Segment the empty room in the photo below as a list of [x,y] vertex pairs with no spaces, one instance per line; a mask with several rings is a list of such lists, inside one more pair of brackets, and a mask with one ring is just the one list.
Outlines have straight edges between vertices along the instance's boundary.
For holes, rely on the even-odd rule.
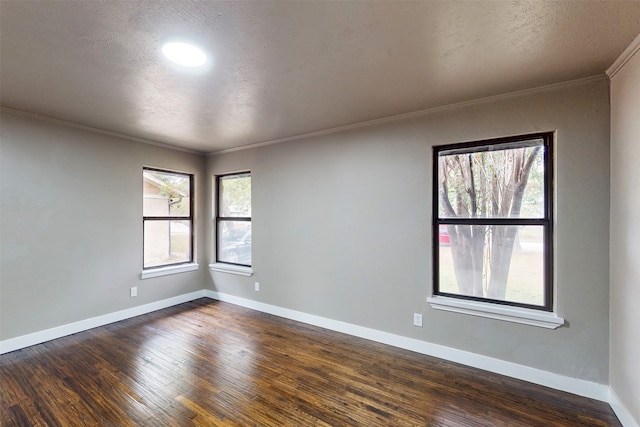
[[640,1],[43,1],[0,0],[0,426],[622,426],[640,427],[640,221]]

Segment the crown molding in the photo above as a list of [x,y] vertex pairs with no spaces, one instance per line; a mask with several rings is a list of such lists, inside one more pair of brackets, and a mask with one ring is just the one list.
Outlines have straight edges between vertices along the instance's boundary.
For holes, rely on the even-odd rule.
[[302,139],[336,133],[391,122],[419,117],[440,112],[489,103],[521,96],[528,95],[585,84],[606,79],[606,75],[602,74],[531,88],[506,93],[435,107],[420,110],[351,124],[312,132],[295,135],[288,137],[271,140],[220,150],[210,152],[206,155],[212,156],[250,149]]
[[116,132],[109,131],[102,129],[54,118],[36,113],[27,112],[25,111],[3,106],[0,106],[0,112],[28,118],[58,125],[70,128],[82,130],[118,138],[172,150],[193,154],[202,155],[205,153],[180,147],[169,144],[132,136]]
[[[523,96],[590,83],[608,78],[601,74],[572,80],[485,97],[420,110],[331,128],[277,139],[264,141],[226,149],[213,151],[208,153],[184,148],[169,144],[96,128],[21,110],[0,106],[0,112],[17,115],[72,128],[93,132],[105,135],[192,154],[212,156],[261,147],[297,140],[326,135],[392,122],[420,117],[440,112],[447,111],[489,103],[516,97]],[[624,51],[629,53],[624,61],[628,61],[640,48],[640,36]],[[610,78],[613,74],[608,73],[614,68],[614,65],[607,72]],[[624,52],[616,63],[625,56]],[[618,68],[625,64],[623,62]]]
[[624,66],[640,49],[640,34],[639,34],[606,71],[607,75],[610,79],[614,77],[617,72],[621,70]]

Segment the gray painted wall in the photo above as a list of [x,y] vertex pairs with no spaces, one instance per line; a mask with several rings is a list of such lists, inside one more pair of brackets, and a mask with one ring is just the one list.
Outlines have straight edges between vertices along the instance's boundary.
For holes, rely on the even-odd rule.
[[[214,156],[203,157],[4,113],[1,125],[1,213],[0,336],[3,340],[205,288],[246,298],[493,357],[589,381],[608,384],[609,360],[609,114],[608,81],[604,79],[536,92],[312,138]],[[555,331],[429,309],[425,301],[431,290],[431,145],[557,129],[556,277],[558,313],[567,319],[568,325]],[[145,165],[196,173],[199,271],[141,281],[142,220],[141,169]],[[247,169],[253,172],[254,278],[207,271],[204,266],[213,259],[212,184],[213,175]],[[412,313],[424,313],[424,328],[412,327]],[[139,297],[129,299],[129,287],[139,286]],[[255,280],[262,283],[260,294],[252,291]]]
[[[204,159],[200,156],[9,114],[2,114],[0,131],[1,143],[1,200],[0,221],[1,243],[0,302],[0,339],[7,339],[202,289],[205,270],[143,280],[138,279],[142,268],[142,167],[149,166],[172,169],[196,174],[196,202],[202,200],[205,184],[203,180]],[[129,287],[138,286],[138,298],[129,298]],[[199,203],[200,212],[195,221],[203,219],[204,203]],[[201,239],[197,253],[202,255],[204,246]]]
[[[211,156],[207,163],[207,176],[249,169],[253,175],[253,255],[255,275],[248,278],[210,271],[209,289],[262,302],[464,350],[576,378],[608,384],[609,274],[609,82],[604,78],[563,87],[519,95],[407,119],[263,147]],[[556,158],[556,266],[557,312],[567,320],[566,327],[550,330],[430,309],[424,300],[431,292],[431,147],[435,145],[557,129]],[[207,259],[213,260],[213,228],[207,223]],[[412,313],[424,313],[424,328],[412,327]],[[253,281],[261,281],[261,292],[253,292]]]
[[640,231],[640,168],[640,52],[636,51],[635,55],[613,76],[611,84],[611,267],[610,284],[611,288],[610,367],[610,387],[640,425],[640,370],[637,365],[640,360]]

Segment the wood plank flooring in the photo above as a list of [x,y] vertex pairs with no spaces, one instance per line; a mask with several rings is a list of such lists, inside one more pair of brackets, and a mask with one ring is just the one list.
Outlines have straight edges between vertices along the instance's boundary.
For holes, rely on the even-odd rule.
[[610,406],[603,403],[388,346],[208,299],[202,299],[34,346],[0,356],[1,426],[349,426],[620,426]]

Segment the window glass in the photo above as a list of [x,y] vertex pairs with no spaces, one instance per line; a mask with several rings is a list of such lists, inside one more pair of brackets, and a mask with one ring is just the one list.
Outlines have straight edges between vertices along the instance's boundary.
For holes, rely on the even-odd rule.
[[552,310],[552,284],[551,161],[552,133],[510,138],[473,143],[434,147],[434,294],[547,310]]
[[191,177],[189,175],[177,174],[152,170],[146,170],[143,172],[144,180],[144,196],[143,213],[144,217],[157,216],[186,217],[190,216],[191,203],[190,196]]
[[193,202],[192,197],[193,175],[144,168],[143,176],[143,269],[193,262]]
[[251,228],[251,222],[239,221],[219,221],[218,226],[219,243],[218,250],[218,261],[235,264],[247,265],[251,265],[251,239],[252,235]]
[[523,147],[487,150],[485,146],[462,152],[461,150],[441,151],[438,155],[438,162],[440,190],[445,193],[439,211],[440,218],[515,218],[519,217],[536,218],[544,218],[544,190],[543,141],[539,139],[530,142]]
[[[493,226],[471,225],[447,225],[444,234],[440,233],[439,262],[439,283],[441,292],[465,296],[476,296],[484,298],[540,306],[544,305],[544,268],[543,229],[539,226]],[[482,235],[482,240],[479,244],[477,256],[483,261],[476,266],[473,262],[476,257],[468,252],[475,249],[471,246],[453,251],[449,239],[459,233],[472,233],[472,228],[476,228],[476,233]],[[510,261],[491,262],[492,256],[497,256],[502,251],[494,246],[502,244],[513,244]],[[452,229],[451,235],[447,230]]]
[[252,266],[251,190],[251,176],[249,172],[217,176],[218,201],[216,209],[216,262],[245,266]]
[[144,232],[144,264],[145,268],[187,262],[191,261],[191,226],[189,221],[177,221],[158,220],[154,221],[145,221]]
[[220,217],[251,217],[251,177],[247,174],[240,174],[238,175],[222,176],[219,180],[220,202]]

